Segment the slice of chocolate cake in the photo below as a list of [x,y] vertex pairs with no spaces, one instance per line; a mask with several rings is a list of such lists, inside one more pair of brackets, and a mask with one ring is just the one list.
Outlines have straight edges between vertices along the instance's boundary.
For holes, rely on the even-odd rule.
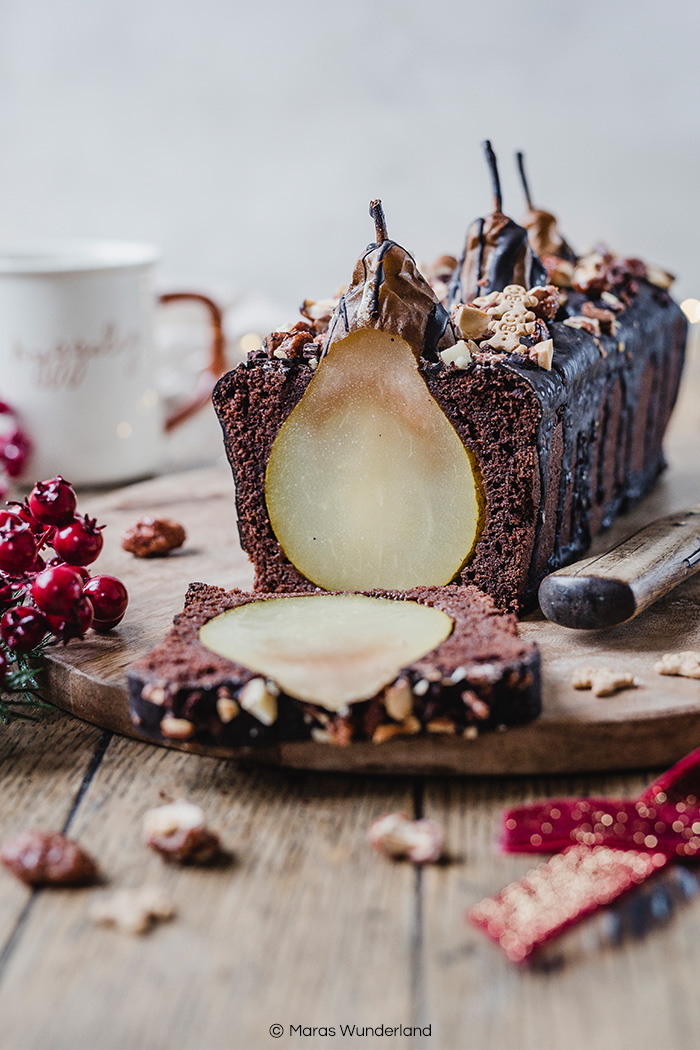
[[[470,227],[464,252],[450,283],[451,302],[439,302],[407,254],[387,237],[380,208],[373,207],[378,239],[359,260],[351,285],[332,313],[304,304],[309,321],[269,336],[262,348],[219,381],[213,396],[234,476],[241,543],[255,566],[257,588],[266,591],[401,588],[471,582],[493,596],[500,608],[521,611],[534,607],[541,578],[584,553],[594,535],[649,489],[664,466],[662,439],[676,397],[683,363],[687,323],[668,293],[669,276],[634,259],[620,259],[602,250],[575,261],[548,214],[530,209],[527,231],[502,215],[498,185],[494,213]],[[544,269],[527,240],[529,233],[547,252]],[[435,405],[448,422],[450,434],[435,418]]]
[[515,617],[498,613],[491,599],[471,586],[420,588],[402,593],[262,595],[192,583],[184,607],[168,637],[128,671],[131,717],[142,733],[160,741],[189,741],[233,749],[266,747],[283,742],[314,740],[344,745],[356,741],[385,742],[397,736],[436,734],[475,736],[482,729],[528,722],[540,712],[539,652],[519,637]]

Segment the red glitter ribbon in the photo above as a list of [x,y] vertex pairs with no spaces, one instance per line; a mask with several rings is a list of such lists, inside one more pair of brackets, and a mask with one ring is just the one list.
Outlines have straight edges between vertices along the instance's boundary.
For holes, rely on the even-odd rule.
[[573,924],[645,880],[675,858],[692,859],[700,850],[700,749],[696,749],[651,784],[636,801],[602,798],[549,800],[504,811],[501,844],[505,852],[554,852],[558,854],[500,892],[474,906],[467,915],[470,921],[483,929],[503,950],[512,961],[522,962],[541,946]]

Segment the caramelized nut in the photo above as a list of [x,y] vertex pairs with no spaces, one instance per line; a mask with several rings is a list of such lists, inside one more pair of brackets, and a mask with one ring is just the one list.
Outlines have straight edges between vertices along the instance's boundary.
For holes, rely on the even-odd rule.
[[182,863],[206,864],[221,854],[221,847],[219,837],[207,829],[204,812],[197,806],[181,798],[175,802],[148,810],[143,817],[144,842],[167,860]]
[[371,845],[379,852],[393,858],[405,857],[417,864],[435,862],[442,856],[444,836],[443,831],[437,822],[428,819],[412,820],[404,813],[390,813],[375,819],[368,828],[368,838]]
[[384,698],[385,708],[389,716],[397,722],[401,722],[413,712],[413,696],[410,684],[407,679],[401,678],[387,688]]
[[194,736],[195,730],[194,724],[188,720],[171,716],[165,716],[161,721],[160,728],[163,735],[169,738],[179,740],[187,740]]
[[253,678],[242,688],[238,698],[241,707],[255,717],[264,725],[269,726],[276,721],[278,714],[278,708],[276,696],[263,678]]
[[92,858],[74,841],[61,834],[38,831],[26,831],[13,836],[4,842],[0,851],[0,860],[5,867],[28,886],[80,886],[94,882],[98,876],[98,869]]
[[156,519],[149,517],[144,517],[122,535],[122,548],[138,557],[155,557],[167,555],[171,550],[181,547],[185,541],[186,535],[184,528],[178,523],[170,519]]

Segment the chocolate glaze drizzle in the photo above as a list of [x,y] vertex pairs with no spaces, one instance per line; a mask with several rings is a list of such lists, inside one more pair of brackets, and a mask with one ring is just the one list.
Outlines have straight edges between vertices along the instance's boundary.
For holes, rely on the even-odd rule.
[[[451,307],[460,302],[468,302],[479,296],[502,290],[510,283],[524,283],[528,287],[546,283],[546,271],[529,245],[527,230],[502,213],[502,195],[497,163],[490,141],[486,140],[483,146],[491,178],[493,194],[493,212],[486,218],[479,219],[469,227],[458,266],[447,290]],[[516,276],[516,268],[523,267],[523,273]]]
[[[584,331],[571,328],[557,321],[549,324],[556,348],[550,373],[515,354],[506,355],[494,367],[517,373],[535,393],[542,409],[537,437],[540,493],[536,530],[524,606],[535,605],[538,585],[546,574],[578,557],[589,545],[593,534],[610,525],[617,514],[644,494],[665,465],[659,446],[666,414],[675,397],[682,365],[686,323],[679,307],[668,298],[667,307],[673,326],[659,326],[659,304],[653,288],[641,281],[639,292],[630,307],[620,316],[620,327],[615,336],[603,335],[598,339],[606,354],[602,355],[597,341]],[[554,501],[548,489],[553,430],[562,425],[562,465]],[[544,559],[540,544],[546,509],[554,502],[556,509],[555,547]],[[604,482],[605,453],[608,440],[614,440],[615,471],[612,491],[606,494]],[[571,293],[565,310],[570,317],[580,312],[584,296]],[[622,391],[619,415],[613,413],[615,384]],[[642,433],[642,449],[635,440],[638,427]],[[673,367],[670,360],[680,345]],[[594,508],[598,519],[592,522]]]
[[[369,212],[375,223],[376,241],[368,245],[360,260],[362,269],[361,288],[370,287],[370,302],[369,317],[376,320],[380,316],[381,304],[381,295],[386,282],[384,260],[389,251],[394,248],[401,253],[415,266],[415,262],[410,254],[396,242],[388,238],[385,218],[381,202],[377,199],[370,202]],[[437,300],[416,267],[414,280],[421,286],[421,291],[425,298],[426,319],[421,346],[421,356],[430,361],[438,361],[438,347],[451,325],[449,312]],[[325,356],[332,343],[348,334],[353,326],[348,309],[348,296],[357,290],[357,278],[355,274],[352,287],[341,298],[331,320],[321,356]],[[428,313],[427,307],[432,299],[432,304]],[[343,328],[337,329],[342,322]]]

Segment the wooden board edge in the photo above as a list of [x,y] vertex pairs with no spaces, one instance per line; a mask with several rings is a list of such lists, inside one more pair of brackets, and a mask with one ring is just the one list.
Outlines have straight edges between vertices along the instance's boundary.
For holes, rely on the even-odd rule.
[[[52,703],[73,715],[108,730],[150,744],[220,758],[322,772],[403,775],[440,775],[485,776],[586,773],[669,765],[700,743],[700,710],[655,713],[628,724],[624,750],[619,746],[619,723],[614,719],[594,723],[541,719],[527,725],[483,734],[475,740],[442,736],[400,738],[381,744],[357,743],[344,747],[310,741],[287,743],[264,749],[233,749],[188,743],[156,741],[136,730],[129,716],[126,689],[117,683],[108,686],[71,665],[49,657],[46,667]],[[576,733],[576,760],[571,760],[571,735]]]

